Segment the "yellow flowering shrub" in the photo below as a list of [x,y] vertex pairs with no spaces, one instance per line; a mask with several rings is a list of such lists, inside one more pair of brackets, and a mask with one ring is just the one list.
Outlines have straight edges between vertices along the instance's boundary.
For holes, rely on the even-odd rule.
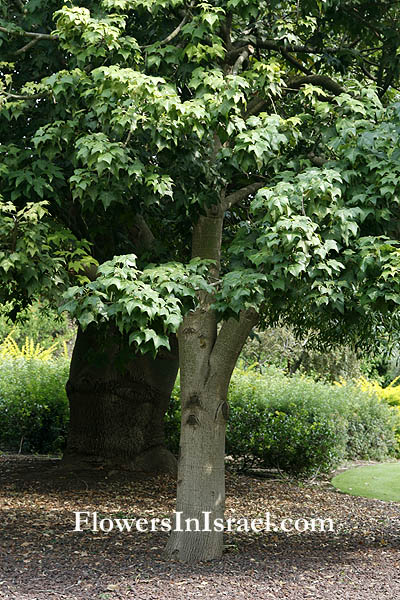
[[[6,337],[0,345],[0,358],[23,358],[27,360],[34,359],[45,361],[52,359],[54,351],[58,344],[56,343],[52,344],[49,348],[45,348],[38,343],[35,344],[33,339],[26,337],[24,343],[20,348],[13,338],[11,332]],[[64,346],[64,353],[66,352],[66,348]]]
[[[391,406],[395,406],[400,408],[400,385],[395,385],[398,381],[400,377],[396,377],[389,385],[384,388],[375,380],[369,380],[362,376],[355,381],[357,386],[364,392],[374,395],[388,403]],[[335,382],[335,385],[340,386],[344,386],[348,384],[344,379]]]

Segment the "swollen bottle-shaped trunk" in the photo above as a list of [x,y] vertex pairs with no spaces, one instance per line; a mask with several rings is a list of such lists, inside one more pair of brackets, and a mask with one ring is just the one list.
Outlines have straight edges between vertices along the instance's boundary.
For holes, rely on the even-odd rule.
[[176,472],[176,458],[165,448],[164,429],[164,418],[178,370],[178,354],[175,339],[171,342],[172,351],[160,353],[155,360],[149,355],[136,354],[118,330],[108,325],[100,326],[91,323],[85,331],[79,329],[72,357],[67,390],[70,406],[70,428],[63,462],[104,463],[117,466],[123,466],[133,470],[149,472]]

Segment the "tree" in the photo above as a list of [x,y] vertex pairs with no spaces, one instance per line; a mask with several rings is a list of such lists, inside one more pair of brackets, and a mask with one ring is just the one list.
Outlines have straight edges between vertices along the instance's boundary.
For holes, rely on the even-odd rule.
[[[176,509],[184,519],[224,518],[224,438],[229,409],[226,399],[231,374],[246,338],[255,324],[289,323],[299,332],[318,329],[321,340],[368,340],[380,321],[394,327],[400,298],[398,292],[398,116],[398,105],[385,106],[392,99],[397,73],[396,5],[365,2],[328,2],[264,3],[233,0],[186,5],[178,0],[103,0],[96,11],[72,5],[55,12],[57,43],[69,58],[69,71],[61,70],[18,91],[35,96],[21,100],[8,96],[6,107],[15,101],[34,110],[46,106],[59,120],[46,122],[32,133],[30,151],[35,156],[69,157],[68,185],[73,199],[85,207],[102,205],[109,215],[125,214],[125,197],[160,239],[174,241],[155,258],[122,253],[100,263],[95,280],[68,288],[63,306],[88,330],[94,324],[112,324],[145,356],[169,347],[170,336],[178,333],[182,416]],[[224,544],[221,530],[172,532],[167,552],[185,561],[219,558]],[[365,78],[376,83],[375,89],[358,81]]]
[[[52,13],[62,5],[58,2],[43,3],[31,2],[3,2],[0,6],[1,85],[0,140],[1,163],[0,172],[3,201],[1,208],[1,272],[3,285],[0,295],[3,302],[9,301],[12,317],[38,294],[46,296],[59,305],[62,289],[95,277],[97,265],[119,253],[133,252],[148,259],[166,251],[166,245],[158,242],[138,211],[137,203],[131,202],[121,181],[111,192],[95,186],[88,192],[88,203],[77,196],[76,191],[85,189],[85,183],[73,184],[75,148],[70,143],[74,120],[65,113],[63,102],[42,98],[37,88],[43,78],[62,71],[66,77],[75,64],[50,32],[55,26]],[[137,354],[118,330],[92,324],[89,332],[79,329],[67,388],[71,411],[70,432],[64,458],[79,464],[83,461],[120,463],[143,470],[176,472],[176,460],[164,446],[163,419],[178,368],[176,340],[170,353],[167,349],[157,360]],[[50,125],[50,132],[58,131],[59,137],[42,152],[36,152],[34,144],[35,133]],[[112,207],[107,207],[111,196],[116,201]]]

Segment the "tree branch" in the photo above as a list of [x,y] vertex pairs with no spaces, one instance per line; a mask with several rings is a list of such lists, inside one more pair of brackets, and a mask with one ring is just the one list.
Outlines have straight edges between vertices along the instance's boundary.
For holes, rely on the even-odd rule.
[[267,107],[267,103],[266,99],[260,98],[257,94],[247,105],[247,109],[244,113],[243,115],[243,119],[246,120],[250,116],[259,114],[261,111]]
[[134,227],[136,231],[135,240],[135,246],[136,250],[150,250],[154,244],[156,238],[155,237],[144,218],[141,214],[135,214],[134,219]]
[[300,89],[301,85],[310,84],[321,87],[335,95],[339,95],[346,92],[346,90],[336,82],[328,76],[322,75],[311,75],[299,78],[288,81],[287,88],[296,89]]
[[377,36],[377,37],[381,37],[382,35],[382,31],[377,27],[372,24],[361,16],[356,9],[351,10],[343,6],[342,10],[346,13],[352,18],[356,18],[357,19],[362,23],[369,29],[373,31]]
[[292,56],[284,49],[282,49],[281,52],[282,56],[291,64],[297,69],[301,71],[307,75],[307,76],[311,76],[312,75],[312,71],[311,71],[307,68],[299,61]]
[[33,39],[21,48],[14,53],[17,55],[18,55],[23,53],[30,49],[33,46],[42,38],[39,37],[37,37]]
[[367,69],[363,63],[361,63],[360,66],[361,69],[364,74],[365,75],[370,79],[376,82],[377,81],[377,77],[376,77]]
[[317,156],[312,152],[311,151],[308,155],[308,157],[312,163],[314,165],[318,167],[322,167],[327,161],[328,163],[328,159],[322,156]]
[[265,182],[256,182],[242,188],[232,193],[225,197],[223,204],[224,211],[228,210],[231,207],[236,204],[245,199],[249,196],[256,193],[260,189],[265,186]]
[[[313,48],[309,46],[305,46],[296,44],[285,44],[279,41],[273,40],[264,40],[256,39],[256,47],[259,49],[273,50],[281,52],[283,50],[288,52],[299,53],[319,54],[323,51],[321,49]],[[345,50],[347,48],[325,48],[323,52],[331,53],[335,53],[339,51]]]
[[45,98],[49,96],[49,92],[45,92],[47,93],[41,93],[29,95],[25,95],[11,94],[9,93],[5,96],[7,101],[9,99],[23,100],[38,99]]
[[23,4],[22,0],[14,0],[14,3],[21,12],[24,12],[25,8],[24,4]]
[[[185,15],[184,17],[177,27],[165,38],[159,42],[160,45],[164,45],[167,44],[173,40],[180,32],[185,24],[189,21],[190,15],[190,9]],[[154,44],[149,44],[147,45],[139,47],[142,49],[145,49],[150,47]],[[194,5],[190,5],[190,7],[188,8],[190,8]]]
[[232,75],[236,76],[241,68],[243,64],[250,54],[254,53],[254,47],[250,45],[249,45],[241,52],[236,60],[232,69]]
[[231,318],[224,322],[219,332],[210,357],[210,377],[223,375],[227,387],[229,384],[229,380],[243,346],[251,330],[257,323],[259,319],[259,315],[253,308],[241,311],[238,319]]
[[232,12],[228,12],[226,16],[226,20],[221,29],[222,29],[222,37],[224,38],[225,46],[229,52],[232,48],[231,34],[232,24],[232,16],[233,18]]
[[248,45],[244,45],[242,46],[233,48],[229,51],[227,53],[225,56],[225,63],[233,65],[238,57],[240,56],[240,54],[248,48]]
[[24,31],[9,31],[7,28],[0,26],[0,32],[8,33],[10,35],[17,35],[36,38],[53,40],[57,40],[58,36],[56,35],[44,33],[40,33]]

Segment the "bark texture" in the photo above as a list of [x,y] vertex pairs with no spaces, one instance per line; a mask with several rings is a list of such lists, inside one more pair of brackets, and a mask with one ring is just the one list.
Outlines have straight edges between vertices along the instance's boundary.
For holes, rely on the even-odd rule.
[[[229,413],[227,394],[231,375],[241,349],[251,329],[257,321],[256,311],[243,312],[238,320],[228,319],[217,332],[216,315],[212,309],[213,295],[200,292],[198,309],[186,315],[178,333],[179,347],[182,415],[177,490],[176,520],[166,548],[167,555],[186,562],[192,562],[217,559],[223,555],[223,523],[225,504],[225,482],[224,469],[226,424]],[[223,217],[223,207],[213,206],[206,216],[201,216],[193,232],[193,256],[215,259],[215,265],[210,268],[209,277],[217,279],[219,275],[220,252]]]
[[181,397],[182,411],[180,449],[178,464],[177,503],[176,511],[181,514],[184,531],[172,531],[167,547],[167,553],[181,560],[189,562],[221,557],[223,548],[223,537],[221,532],[209,531],[186,531],[186,519],[197,519],[200,525],[200,529],[204,529],[204,513],[208,513],[211,524],[216,519],[223,519],[225,499],[224,464],[225,434],[227,414],[222,410],[224,399],[224,391],[219,389],[218,382],[209,378],[209,354],[215,338],[215,328],[210,314],[198,311],[186,317],[179,335],[181,366]]
[[176,472],[176,458],[165,448],[164,429],[164,417],[178,370],[178,356],[176,340],[172,340],[172,352],[161,352],[155,359],[147,355],[135,354],[117,330],[107,326],[90,325],[84,332],[79,329],[72,357],[69,378],[66,389],[70,405],[70,428],[63,462],[105,463],[145,472]]

